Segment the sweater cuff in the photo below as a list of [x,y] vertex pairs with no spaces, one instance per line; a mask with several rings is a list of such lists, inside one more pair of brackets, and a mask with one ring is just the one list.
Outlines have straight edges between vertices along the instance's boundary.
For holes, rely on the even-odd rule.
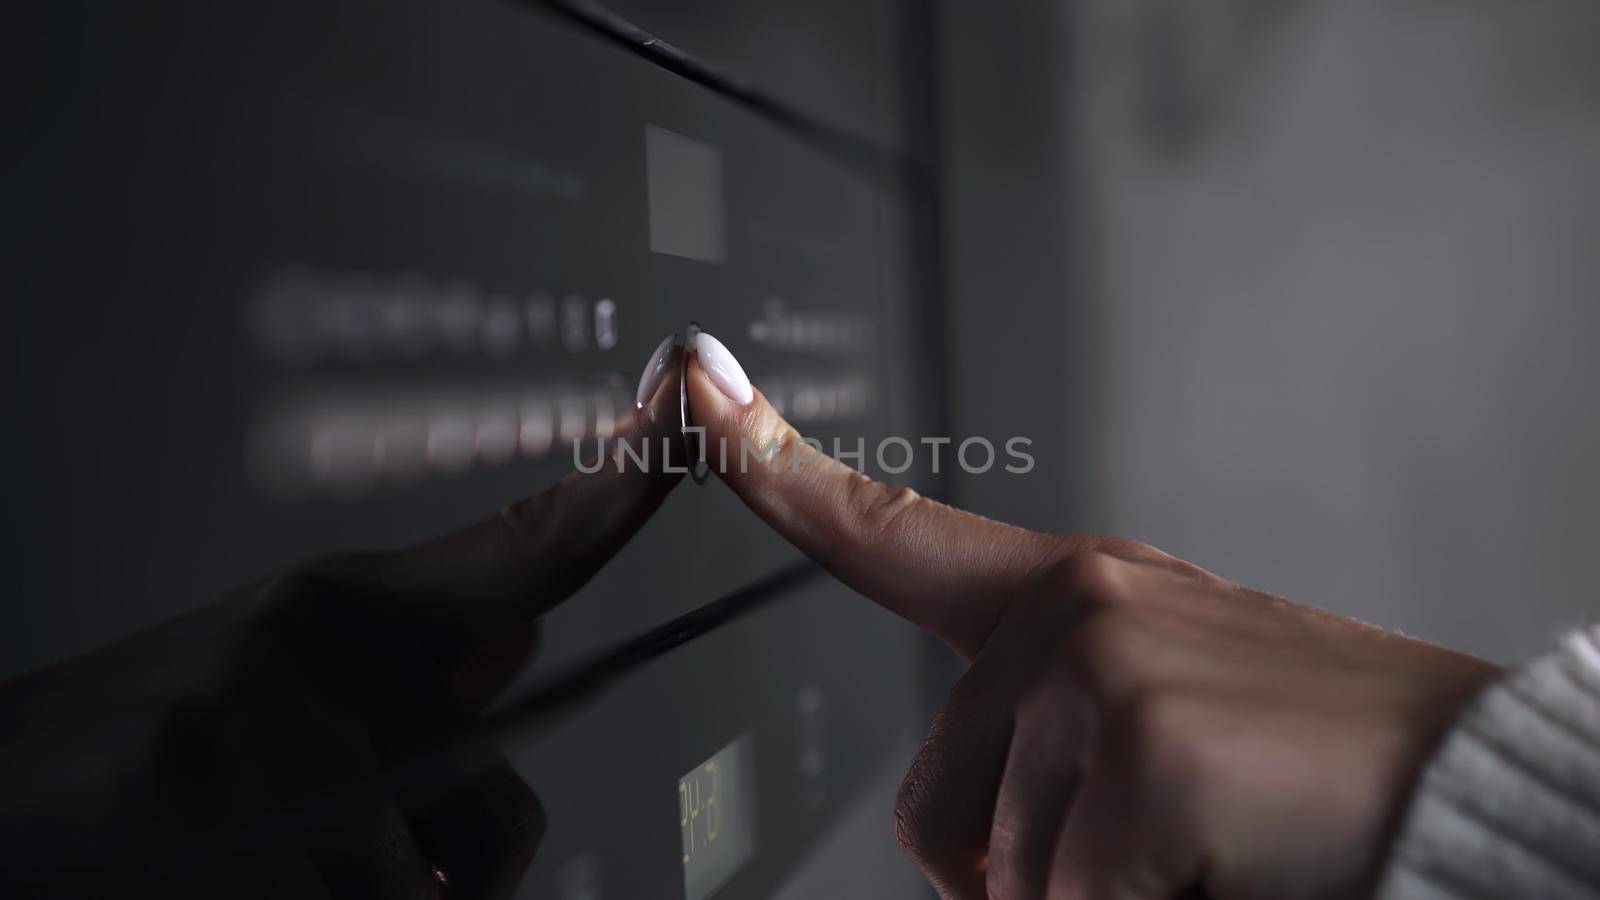
[[1437,900],[1522,898],[1600,900],[1600,625],[1566,635],[1559,649],[1536,659],[1492,685],[1466,708],[1425,769],[1395,842],[1377,894],[1381,900]]

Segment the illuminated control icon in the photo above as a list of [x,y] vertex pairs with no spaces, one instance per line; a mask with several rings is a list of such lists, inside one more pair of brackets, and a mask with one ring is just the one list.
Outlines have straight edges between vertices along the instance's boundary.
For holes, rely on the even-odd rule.
[[780,298],[773,297],[764,302],[762,316],[749,322],[747,332],[752,342],[782,349],[831,354],[854,354],[869,350],[874,344],[870,320],[860,315],[836,312],[790,313]]
[[346,493],[508,465],[519,459],[539,460],[572,453],[574,444],[616,437],[618,426],[633,414],[629,395],[619,378],[600,383],[558,384],[532,390],[510,384],[464,386],[413,397],[393,393],[312,395],[289,401],[257,422],[247,446],[247,459],[261,488],[288,496],[309,489]]
[[414,416],[385,416],[376,429],[373,458],[380,478],[396,483],[409,483],[422,478],[428,470],[426,424]]
[[557,402],[557,431],[563,445],[569,445],[584,438],[589,430],[589,409],[583,397],[567,395],[559,398]]
[[618,341],[617,304],[607,297],[596,302],[594,310],[595,331],[596,345],[603,350],[608,350],[614,348]]
[[554,298],[548,293],[543,291],[536,291],[524,301],[525,322],[529,341],[534,347],[547,347],[554,343],[556,331],[556,315]]
[[541,458],[551,450],[555,436],[555,427],[550,400],[540,397],[525,399],[521,404],[518,437],[518,450],[525,458]]
[[580,294],[571,294],[563,298],[561,305],[561,325],[562,343],[569,352],[580,353],[587,347],[589,330],[588,313],[588,301]]
[[509,406],[487,409],[478,419],[475,438],[477,457],[485,464],[498,465],[510,462],[517,454],[519,446],[519,433],[520,425],[516,409]]
[[826,737],[824,726],[824,694],[818,685],[807,685],[797,692],[795,698],[796,728],[796,754],[797,770],[802,782],[802,796],[807,806],[818,807],[827,799],[822,778],[827,766]]
[[427,458],[431,468],[442,474],[451,475],[462,473],[470,469],[474,462],[476,433],[472,418],[456,413],[447,413],[435,417],[428,423],[427,440]]
[[436,351],[501,359],[512,357],[524,347],[539,351],[559,346],[575,354],[592,346],[609,351],[620,343],[619,304],[609,297],[592,302],[576,291],[558,301],[548,292],[538,289],[522,297],[491,292],[464,280],[432,282],[413,272],[389,278],[308,269],[293,265],[270,273],[258,284],[247,310],[247,324],[260,350],[280,360],[305,364],[331,358],[373,362],[396,358],[412,359]]
[[435,318],[437,330],[441,343],[449,349],[458,352],[469,352],[477,346],[479,331],[480,302],[471,286],[463,284],[454,284],[447,288],[435,309]]
[[521,317],[515,301],[508,297],[494,297],[485,302],[480,323],[480,335],[483,348],[490,356],[499,357],[507,356],[517,351],[522,336]]

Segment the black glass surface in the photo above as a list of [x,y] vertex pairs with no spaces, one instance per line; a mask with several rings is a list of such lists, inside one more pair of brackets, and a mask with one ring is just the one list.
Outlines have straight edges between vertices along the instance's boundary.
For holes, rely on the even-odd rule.
[[[509,2],[290,2],[261,5],[166,2],[88,12],[65,5],[38,14],[13,169],[14,328],[18,339],[14,516],[29,524],[15,545],[0,674],[15,677],[129,636],[319,557],[410,545],[463,526],[551,483],[574,466],[573,441],[589,447],[631,416],[636,381],[657,343],[693,319],[734,347],[755,382],[804,433],[825,441],[917,433],[939,397],[917,347],[931,309],[919,295],[917,167],[853,97],[841,116],[815,115],[816,93],[757,106],[627,48],[559,7]],[[768,896],[864,782],[895,763],[892,742],[917,730],[919,640],[900,624],[836,586],[755,519],[716,479],[678,484],[642,529],[578,593],[538,616],[536,641],[482,715],[407,744],[388,775],[436,800],[481,771],[513,772],[537,801],[539,833],[519,880],[522,897],[675,897],[685,890],[676,791],[681,778],[736,741],[748,747],[752,850],[715,897]],[[904,105],[881,54],[899,25],[883,11],[823,10],[830,28],[859,33],[850,66],[887,116]],[[221,843],[306,820],[287,813],[280,821],[235,822],[213,835]],[[653,11],[653,28],[670,32],[673,16]]]

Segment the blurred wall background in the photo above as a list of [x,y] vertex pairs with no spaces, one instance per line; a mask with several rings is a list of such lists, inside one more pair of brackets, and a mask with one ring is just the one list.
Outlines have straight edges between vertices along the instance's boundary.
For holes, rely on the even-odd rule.
[[1239,581],[1506,661],[1538,651],[1561,629],[1600,614],[1590,549],[1600,534],[1600,363],[1590,349],[1600,317],[1600,6],[1581,2],[1376,4],[1273,0],[1222,3],[1097,0],[1075,4],[944,5],[947,208],[956,433],[1039,433],[1036,473],[957,480],[959,502],[1039,527],[1098,530],[1141,538]]

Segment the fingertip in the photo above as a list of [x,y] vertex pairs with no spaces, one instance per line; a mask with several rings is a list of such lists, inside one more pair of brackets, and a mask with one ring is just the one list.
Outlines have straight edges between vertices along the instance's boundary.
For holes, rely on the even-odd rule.
[[708,332],[700,331],[694,335],[693,351],[701,368],[716,387],[735,404],[742,406],[752,402],[754,393],[751,383],[742,366],[732,352],[724,343]]
[[647,408],[665,381],[678,352],[677,339],[676,334],[668,334],[656,347],[641,373],[636,390],[635,407],[639,409]]
[[726,348],[712,336],[700,332],[695,334],[687,349],[688,359],[685,374],[688,398],[687,425],[707,429],[708,434],[723,433],[729,430],[726,425],[754,403],[754,389],[745,381],[750,396],[742,401],[732,396],[722,387],[708,365],[705,352],[714,341],[726,353]]
[[703,366],[699,354],[690,349],[686,372],[686,381],[689,398],[690,425],[706,427],[711,423],[722,420],[726,415],[724,407],[732,405],[732,401],[715,388]]

